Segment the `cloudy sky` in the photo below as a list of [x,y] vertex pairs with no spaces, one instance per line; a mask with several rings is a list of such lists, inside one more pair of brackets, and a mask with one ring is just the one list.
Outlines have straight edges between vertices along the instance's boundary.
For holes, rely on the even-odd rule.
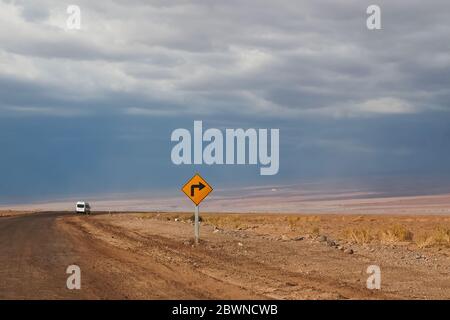
[[[97,194],[176,191],[193,172],[200,170],[215,187],[288,184],[309,180],[351,178],[360,181],[369,181],[371,177],[435,178],[436,184],[446,185],[450,177],[450,2],[446,0],[369,0],[217,1],[213,0],[107,1],[4,1],[0,6],[0,203],[17,202],[89,194]],[[170,159],[170,133],[178,127],[192,129],[194,120],[203,120],[204,127],[229,128],[280,128],[280,170],[277,176],[261,177],[257,166],[174,166]],[[382,30],[367,30],[367,6],[375,3],[381,7]],[[69,16],[66,11],[70,3],[81,7],[81,30],[68,30],[66,22]]]

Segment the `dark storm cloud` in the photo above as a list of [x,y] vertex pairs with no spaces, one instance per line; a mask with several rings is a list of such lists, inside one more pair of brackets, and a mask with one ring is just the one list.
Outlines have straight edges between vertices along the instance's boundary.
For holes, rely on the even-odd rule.
[[[38,183],[44,194],[58,190],[77,191],[84,171],[93,177],[91,192],[131,190],[135,188],[151,188],[153,179],[175,180],[174,168],[167,162],[170,131],[178,127],[189,127],[194,119],[204,119],[206,126],[281,128],[282,149],[280,175],[271,178],[282,182],[303,177],[376,174],[381,173],[440,173],[449,171],[450,54],[450,4],[447,0],[421,1],[417,0],[375,1],[382,8],[382,30],[370,31],[366,28],[366,7],[374,2],[366,0],[268,1],[185,1],[77,1],[82,13],[82,30],[66,30],[66,4],[52,0],[36,1],[0,1],[0,118],[2,122],[0,147],[9,154],[1,159],[3,180],[2,192],[19,195],[27,178]],[[259,181],[253,172],[231,168],[204,168],[211,176],[227,180],[237,171],[243,181]],[[72,159],[74,150],[91,154],[91,163]],[[145,176],[147,180],[136,183],[140,174],[153,166],[159,171]],[[18,163],[27,175],[7,169]],[[177,168],[185,173],[192,168]],[[151,132],[147,127],[160,129]],[[151,150],[162,150],[157,155]]]
[[[206,104],[219,111],[230,97],[229,110],[239,115],[245,105],[249,110],[273,108],[275,114],[284,109],[289,117],[293,112],[301,117],[303,109],[315,108],[320,116],[353,115],[366,115],[382,113],[359,107],[363,104],[395,99],[417,111],[425,112],[437,106],[441,109],[447,107],[440,97],[448,90],[450,58],[449,23],[445,13],[450,10],[450,4],[444,0],[427,3],[419,1],[381,1],[383,31],[370,31],[365,27],[366,9],[370,1],[347,1],[344,5],[337,1],[195,1],[148,2],[135,1],[130,4],[119,1],[80,2],[83,29],[77,32],[65,30],[66,8],[56,1],[4,3],[2,8],[5,13],[2,23],[6,26],[1,33],[3,61],[21,56],[37,70],[32,81],[65,84],[67,91],[75,95],[111,90],[117,93],[111,101],[114,106],[118,94],[137,94],[143,91],[149,92],[148,100],[171,100],[175,104],[187,100],[192,111]],[[215,100],[205,100],[209,91],[213,97],[220,92],[223,99],[218,105]],[[21,77],[20,66],[16,67],[8,73]],[[81,82],[84,77],[92,81],[87,89]],[[240,94],[241,100],[237,109],[233,105]],[[149,103],[148,109],[155,108],[155,103]],[[79,79],[73,79],[74,72],[79,74]],[[339,112],[344,105],[345,112]]]

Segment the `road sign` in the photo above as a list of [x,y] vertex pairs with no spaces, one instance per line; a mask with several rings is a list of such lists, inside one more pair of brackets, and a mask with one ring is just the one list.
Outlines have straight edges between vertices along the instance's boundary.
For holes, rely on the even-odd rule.
[[194,217],[195,215],[194,226],[195,243],[198,244],[199,242],[199,205],[213,190],[211,186],[198,174],[196,174],[183,186],[182,190],[186,195],[190,199],[194,202],[195,206]]
[[194,203],[197,207],[213,190],[212,187],[198,174],[196,174],[183,186],[182,190]]

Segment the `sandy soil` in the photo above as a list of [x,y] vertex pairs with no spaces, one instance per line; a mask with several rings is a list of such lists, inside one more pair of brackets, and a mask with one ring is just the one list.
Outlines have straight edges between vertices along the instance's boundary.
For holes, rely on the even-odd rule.
[[[375,192],[340,189],[329,191],[321,191],[283,187],[250,190],[242,189],[231,192],[215,190],[202,205],[202,211],[207,212],[232,212],[237,213],[241,212],[264,213],[295,213],[324,214],[328,213],[343,214],[411,214],[450,215],[450,194],[394,196],[388,196]],[[84,199],[91,204],[92,210],[97,211],[168,212],[180,212],[191,210],[192,202],[179,192],[175,197],[160,197],[153,195],[148,195],[129,199],[124,196],[119,196],[106,199],[98,198],[90,198]],[[72,211],[76,202],[81,199],[73,199],[71,200],[29,204],[7,205],[0,205],[0,210],[37,211]]]
[[33,210],[0,210],[0,217],[9,217],[23,215],[31,214],[37,212]]
[[[85,284],[85,289],[100,298],[189,299],[207,298],[214,299],[272,298],[277,299],[450,299],[450,245],[446,236],[450,226],[450,216],[365,215],[306,215],[204,214],[201,229],[201,243],[197,246],[192,245],[193,225],[189,219],[191,214],[163,214],[124,213],[87,216],[62,216],[57,219],[56,228],[73,243],[83,264],[83,271],[97,281]],[[378,265],[381,269],[381,290],[370,290],[366,288],[367,275],[366,270],[369,265]]]

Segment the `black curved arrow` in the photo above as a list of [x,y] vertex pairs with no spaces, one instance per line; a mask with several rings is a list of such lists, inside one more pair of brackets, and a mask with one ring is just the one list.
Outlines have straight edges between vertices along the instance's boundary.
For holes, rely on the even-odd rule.
[[194,191],[196,188],[200,190],[201,190],[205,187],[206,187],[205,185],[200,182],[198,183],[200,184],[195,185],[191,185],[191,197],[194,197]]

